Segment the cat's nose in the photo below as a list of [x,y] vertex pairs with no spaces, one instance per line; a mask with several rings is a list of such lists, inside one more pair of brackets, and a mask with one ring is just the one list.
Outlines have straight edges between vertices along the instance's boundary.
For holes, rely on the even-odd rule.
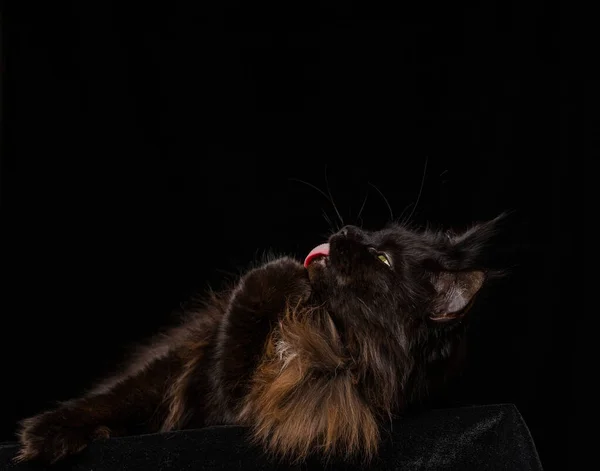
[[357,227],[352,225],[346,225],[337,233],[344,236],[350,236],[357,235],[360,231],[361,230]]

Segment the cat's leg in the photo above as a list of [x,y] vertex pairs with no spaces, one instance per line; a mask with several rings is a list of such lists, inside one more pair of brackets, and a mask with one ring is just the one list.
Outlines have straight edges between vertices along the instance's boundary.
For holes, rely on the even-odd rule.
[[292,307],[309,298],[311,290],[306,269],[298,261],[284,257],[250,271],[244,276],[233,294],[225,317],[220,329],[217,346],[217,369],[216,373],[218,392],[230,413],[234,411],[241,398],[247,393],[248,385],[255,368],[262,356],[267,338],[274,325],[283,314],[287,306]]
[[[302,302],[310,297],[311,289],[307,271],[301,264],[289,259],[282,259],[268,264],[247,274],[233,295],[219,337],[220,358],[219,363],[220,390],[234,421],[251,427],[255,441],[260,443],[274,456],[303,460],[315,449],[331,455],[355,454],[367,458],[375,454],[379,441],[377,415],[362,393],[355,376],[353,359],[348,356],[334,322],[326,313],[302,311]],[[283,316],[287,307],[300,315]],[[268,346],[269,338],[274,342]]]
[[124,435],[140,429],[149,431],[158,430],[161,420],[163,401],[167,380],[177,366],[173,354],[166,353],[132,367],[120,377],[115,377],[83,396],[63,403],[57,408],[24,420],[20,423],[19,438],[22,447],[15,460],[22,461],[37,459],[47,462],[54,462],[68,455],[81,451],[90,441],[115,435]]

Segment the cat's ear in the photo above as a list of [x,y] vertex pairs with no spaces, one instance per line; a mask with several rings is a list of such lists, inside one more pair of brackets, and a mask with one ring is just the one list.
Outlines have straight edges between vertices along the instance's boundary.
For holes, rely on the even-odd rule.
[[493,253],[491,248],[494,243],[495,236],[498,235],[501,224],[507,217],[509,213],[503,213],[493,219],[485,222],[476,224],[462,233],[448,236],[450,240],[447,268],[457,271],[482,270],[489,267],[489,262],[492,257]]
[[462,317],[472,305],[476,295],[482,287],[487,277],[483,271],[475,270],[473,271],[449,272],[441,272],[434,275],[433,284],[435,291],[434,301],[431,308],[430,315],[431,319],[438,321],[450,320]]

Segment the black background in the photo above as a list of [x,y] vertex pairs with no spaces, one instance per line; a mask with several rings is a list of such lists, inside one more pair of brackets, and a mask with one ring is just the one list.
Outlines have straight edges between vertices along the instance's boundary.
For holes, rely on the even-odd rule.
[[580,449],[581,407],[585,277],[578,265],[583,257],[583,167],[573,159],[590,151],[573,121],[574,91],[593,84],[567,78],[566,30],[560,12],[541,3],[491,2],[415,6],[406,1],[392,10],[375,2],[367,8],[356,2],[163,2],[161,6],[106,1],[25,3],[6,18],[2,177],[2,348],[3,369],[1,439],[12,440],[16,421],[83,391],[99,375],[109,372],[131,344],[172,321],[171,313],[194,292],[219,283],[269,249],[302,257],[331,230],[324,214],[335,223],[335,210],[322,194],[299,179],[330,192],[344,221],[375,229],[391,218],[384,194],[396,218],[412,214],[413,223],[461,226],[514,210],[504,234],[505,250],[514,272],[487,299],[472,327],[470,363],[456,395],[461,402],[516,404],[528,423],[546,469],[573,468]]

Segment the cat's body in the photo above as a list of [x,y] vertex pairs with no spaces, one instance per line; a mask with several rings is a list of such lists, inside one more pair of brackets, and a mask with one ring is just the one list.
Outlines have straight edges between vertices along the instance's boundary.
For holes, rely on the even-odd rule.
[[300,460],[315,450],[325,454],[370,456],[377,450],[380,423],[409,406],[425,400],[431,392],[439,390],[459,366],[464,353],[465,313],[490,273],[484,262],[486,246],[497,220],[476,226],[458,236],[429,232],[415,232],[396,225],[373,233],[350,226],[331,236],[329,243],[312,251],[304,264],[284,256],[248,272],[230,292],[209,297],[203,307],[188,314],[186,321],[144,348],[121,374],[109,379],[82,397],[61,404],[58,408],[25,420],[20,426],[21,460],[38,459],[52,462],[83,449],[91,440],[110,436],[198,427],[214,424],[238,424],[250,426],[255,440],[276,456]]

